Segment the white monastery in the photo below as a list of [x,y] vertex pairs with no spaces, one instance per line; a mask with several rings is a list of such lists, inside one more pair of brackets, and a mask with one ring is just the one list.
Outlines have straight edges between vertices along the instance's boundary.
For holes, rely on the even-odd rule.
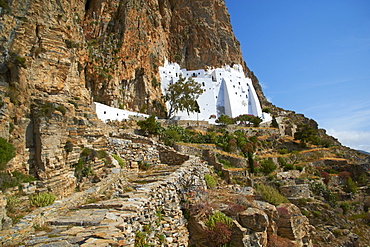
[[[179,80],[181,74],[185,78],[191,78],[202,85],[204,92],[197,100],[200,109],[200,113],[191,113],[188,115],[186,111],[176,113],[174,119],[179,120],[192,120],[207,121],[210,123],[215,123],[215,120],[222,115],[227,115],[234,118],[240,115],[247,114],[257,116],[261,118],[264,122],[272,121],[272,117],[267,113],[262,112],[261,106],[258,98],[253,86],[250,78],[246,78],[241,65],[227,66],[220,68],[204,70],[203,69],[190,71],[183,69],[176,63],[169,63],[166,61],[163,67],[159,67],[161,81],[162,93],[171,84]],[[93,108],[97,114],[98,118],[105,122],[108,120],[116,120],[120,121],[127,119],[131,116],[142,117],[149,117],[149,115],[133,112],[112,107],[100,103],[94,102]]]
[[190,71],[183,69],[176,63],[169,63],[166,61],[163,67],[159,67],[162,92],[165,93],[165,89],[174,82],[178,81],[181,75],[185,78],[191,78],[202,85],[204,92],[197,100],[200,109],[200,113],[193,112],[188,115],[186,111],[179,112],[175,113],[174,119],[179,120],[198,120],[207,121],[215,124],[215,120],[222,115],[227,115],[232,118],[245,114],[257,116],[261,118],[265,122],[271,121],[272,117],[267,113],[262,112],[260,103],[250,78],[246,78],[241,65],[227,66],[220,68],[204,70],[203,69]]

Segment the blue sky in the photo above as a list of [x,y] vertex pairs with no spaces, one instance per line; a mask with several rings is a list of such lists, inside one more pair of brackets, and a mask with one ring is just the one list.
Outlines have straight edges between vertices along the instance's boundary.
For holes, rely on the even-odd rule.
[[370,0],[226,0],[235,34],[241,45],[244,58],[248,66],[258,78],[269,101],[278,106],[288,110],[293,110],[317,121],[320,128],[326,129],[329,134],[339,139],[341,143],[352,148],[370,151]]

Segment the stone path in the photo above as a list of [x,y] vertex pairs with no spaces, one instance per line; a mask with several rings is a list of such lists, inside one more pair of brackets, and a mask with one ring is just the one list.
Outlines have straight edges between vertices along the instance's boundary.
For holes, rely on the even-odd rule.
[[178,193],[179,185],[178,181],[186,178],[191,171],[199,169],[199,160],[192,159],[181,166],[165,166],[157,170],[149,172],[140,172],[137,177],[131,182],[131,186],[134,190],[130,192],[117,191],[112,194],[120,197],[79,206],[61,215],[57,213],[53,217],[49,217],[46,221],[45,227],[36,228],[35,232],[22,242],[23,246],[134,246],[135,240],[151,244],[155,246],[187,246],[188,238],[186,223],[182,215]]

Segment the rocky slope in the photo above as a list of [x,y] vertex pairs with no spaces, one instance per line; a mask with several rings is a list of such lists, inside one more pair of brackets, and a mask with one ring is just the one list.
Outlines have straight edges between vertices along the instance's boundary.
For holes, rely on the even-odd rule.
[[[225,64],[239,63],[244,64],[239,43],[234,36],[225,4],[222,0],[189,1],[179,0],[120,0],[108,1],[98,0],[50,1],[40,0],[34,1],[0,0],[0,47],[2,54],[0,58],[0,110],[0,136],[11,141],[17,150],[17,156],[9,165],[11,170],[21,170],[42,179],[54,177],[49,172],[58,176],[63,172],[50,170],[56,168],[63,170],[66,165],[75,162],[78,157],[78,147],[84,147],[90,143],[89,138],[97,141],[103,134],[104,127],[98,126],[90,107],[91,101],[97,101],[117,107],[163,116],[165,111],[159,84],[158,66],[162,65],[166,59],[177,62],[188,69],[203,68]],[[68,141],[74,145],[76,153],[70,156],[64,148]],[[260,97],[264,98],[261,90]]]

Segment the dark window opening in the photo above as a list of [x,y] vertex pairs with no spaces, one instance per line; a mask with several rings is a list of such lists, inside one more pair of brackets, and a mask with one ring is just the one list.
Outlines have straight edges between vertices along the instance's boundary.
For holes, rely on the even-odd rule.
[[104,114],[106,114],[106,111],[104,111]]

